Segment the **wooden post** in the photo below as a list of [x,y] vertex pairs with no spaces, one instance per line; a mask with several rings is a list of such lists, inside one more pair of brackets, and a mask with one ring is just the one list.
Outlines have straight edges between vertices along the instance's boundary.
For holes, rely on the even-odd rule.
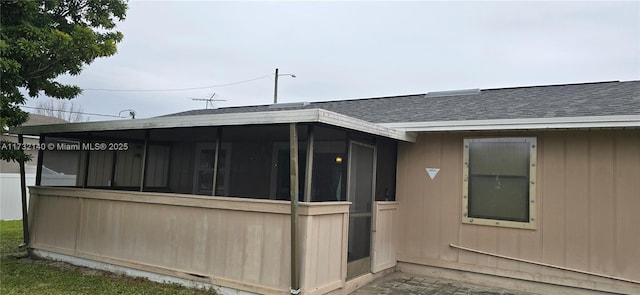
[[[19,162],[20,175],[21,189],[22,213],[23,233],[23,239],[24,245],[28,245],[29,243],[28,215],[27,204],[26,178],[25,164],[23,158],[17,162]],[[18,134],[18,141],[21,147],[23,147],[24,140],[22,134]]]
[[[84,159],[84,166],[83,177],[82,188],[87,188],[88,184],[88,180],[90,163],[90,149],[87,149],[83,151],[85,156]],[[81,144],[83,143],[90,144],[91,142],[91,137],[89,134],[86,139],[83,140]]]
[[149,148],[149,130],[145,130],[144,150],[143,152],[141,177],[140,186],[140,192],[143,192],[145,186],[146,170]]
[[290,191],[291,205],[291,285],[290,290],[291,294],[298,294],[300,289],[299,282],[299,271],[297,227],[298,229],[298,193],[299,189],[298,176],[298,146],[297,123],[291,123],[290,126]]
[[306,164],[305,183],[304,202],[311,202],[312,186],[313,159],[314,153],[314,126],[309,124],[308,129],[307,147]]
[[39,146],[41,147],[38,151],[37,161],[36,172],[35,186],[40,186],[41,184],[42,176],[43,156],[44,149],[41,148],[45,145],[45,137],[42,135],[40,135],[39,142]]
[[217,181],[218,167],[219,159],[221,144],[222,131],[221,127],[217,127],[216,133],[217,133],[216,137],[214,162],[213,173],[212,196],[215,196],[216,194]]

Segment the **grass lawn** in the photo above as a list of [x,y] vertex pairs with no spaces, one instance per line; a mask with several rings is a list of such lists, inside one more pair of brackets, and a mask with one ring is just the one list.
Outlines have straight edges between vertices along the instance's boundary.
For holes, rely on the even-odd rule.
[[23,242],[22,227],[22,221],[0,221],[0,294],[132,294],[217,294],[212,290],[204,290],[190,289],[174,284],[164,284],[156,283],[140,278],[133,278],[102,272],[91,272],[96,274],[81,272],[82,268],[74,267],[64,263],[24,258],[27,251],[16,247]]

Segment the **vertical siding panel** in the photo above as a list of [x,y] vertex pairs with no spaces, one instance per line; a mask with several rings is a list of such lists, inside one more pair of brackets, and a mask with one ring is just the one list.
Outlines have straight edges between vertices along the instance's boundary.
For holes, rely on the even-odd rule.
[[[281,270],[280,257],[283,250],[269,245],[277,245],[281,243],[283,231],[281,227],[273,227],[267,229],[267,233],[264,237],[264,246],[262,250],[263,254],[263,262],[261,265],[262,281],[272,285],[279,285],[279,279],[278,275]],[[271,214],[265,217],[265,224],[273,225],[277,225],[277,215]]]
[[616,169],[615,173],[616,177],[616,227],[615,270],[614,275],[634,280],[640,280],[640,251],[638,248],[640,245],[640,223],[638,217],[638,210],[640,207],[640,129],[635,131],[626,133],[620,132],[616,132]]
[[408,143],[401,143],[399,146],[405,156],[403,163],[404,168],[399,170],[403,176],[403,182],[399,186],[406,192],[398,195],[398,200],[400,204],[401,217],[400,222],[402,231],[401,238],[402,251],[398,252],[401,258],[419,258],[421,255],[421,230],[423,223],[424,212],[422,212],[424,195],[422,194],[424,177],[424,168],[421,168],[423,160],[423,146],[426,136],[422,134],[418,136],[416,143],[412,144]]
[[[536,133],[538,149],[536,174],[538,182],[536,187],[537,199],[537,218],[536,222],[537,226],[537,230],[523,230],[519,232],[520,258],[527,260],[540,262],[542,259],[542,234],[545,229],[543,223],[539,220],[545,214],[544,207],[545,200],[544,191],[544,175],[545,167],[546,163],[545,159],[546,147],[544,133]],[[531,264],[521,263],[519,267],[520,271],[535,274],[540,273],[540,268]]]
[[[478,249],[482,251],[493,253],[497,253],[498,247],[498,234],[499,228],[490,226],[477,226],[478,244]],[[493,268],[497,267],[497,263],[498,259],[492,256],[486,255],[478,255],[478,264],[484,266],[492,267]]]
[[[208,212],[211,209],[202,209],[200,215],[201,217],[194,222],[192,230],[193,234],[193,251],[187,251],[184,255],[190,257],[193,269],[202,273],[206,273],[207,268],[206,265],[207,261],[210,261],[210,257],[206,251],[207,245],[210,245],[208,231],[208,220],[209,216]],[[191,226],[185,223],[185,228],[190,228]]]
[[342,223],[344,215],[333,216],[331,223],[330,230],[332,244],[328,250],[329,257],[337,257],[337,259],[331,258],[328,265],[330,277],[329,278],[333,280],[342,280],[341,271],[341,266],[343,262],[341,257],[343,241],[342,242],[342,237],[344,233],[342,231],[343,224]]
[[439,259],[440,255],[440,232],[442,231],[441,222],[442,183],[442,177],[437,177],[432,181],[428,176],[425,169],[427,167],[441,167],[442,149],[442,135],[439,134],[435,135],[430,135],[424,143],[424,161],[419,166],[420,170],[418,179],[423,183],[424,189],[422,196],[424,202],[420,213],[422,217],[422,222],[418,225],[412,225],[421,229],[420,235],[421,239],[420,243],[422,252],[420,257],[431,259]]
[[[290,286],[290,276],[291,272],[289,267],[291,263],[290,255],[280,255],[280,276],[279,280],[281,286]],[[284,253],[290,253],[291,249],[290,244],[291,231],[290,220],[285,219],[281,219],[281,226],[284,230],[282,237],[282,242],[279,244],[283,245],[281,251]]]
[[[465,224],[461,224],[460,229],[460,233],[459,237],[461,246],[466,247],[473,249],[478,249],[478,226]],[[465,264],[469,264],[473,265],[478,264],[478,259],[479,255],[475,254],[465,251],[459,251],[459,262]]]
[[[226,246],[225,252],[226,254],[219,257],[225,257],[225,264],[230,266],[235,265],[243,265],[244,261],[242,255],[244,251],[243,246],[245,244],[244,239],[244,234],[241,229],[245,226],[245,221],[240,215],[236,215],[235,212],[230,212],[225,221],[226,226],[224,227],[226,240],[226,242],[222,241],[220,242]],[[228,267],[222,269],[225,277],[236,280],[241,280],[242,278],[241,268],[235,267]]]
[[574,132],[569,135],[566,140],[565,202],[567,207],[565,209],[565,266],[578,269],[588,270],[589,253],[588,249],[589,241],[589,202],[588,197],[589,193],[588,189],[589,183],[589,167],[588,163],[589,155],[589,141],[587,132]]
[[399,220],[398,235],[398,250],[397,254],[399,259],[409,256],[408,255],[406,248],[409,244],[407,229],[408,227],[408,208],[406,203],[410,203],[410,191],[407,172],[409,164],[408,159],[412,149],[415,149],[416,143],[412,144],[410,143],[400,142],[398,146],[397,173],[396,182],[396,200],[399,201],[399,212],[402,212]]
[[[306,243],[306,247],[300,249],[300,256],[305,258],[304,267],[306,269],[311,269],[316,270],[317,268],[318,256],[310,253],[317,253],[317,241],[318,239],[317,224],[314,224],[313,220],[314,216],[304,216],[299,222],[299,227],[300,229],[299,233],[302,238],[303,236]],[[317,272],[315,271],[312,273],[306,273],[307,277],[303,279],[302,277],[300,282],[307,282],[304,284],[313,285],[317,277]]]
[[[519,232],[521,229],[502,228],[498,233],[498,246],[497,253],[501,255],[512,257],[519,257]],[[517,262],[505,259],[499,259],[497,267],[501,269],[514,270],[518,271],[519,267],[519,263]]]
[[458,136],[444,136],[442,143],[442,160],[441,169],[436,179],[440,178],[442,199],[440,212],[442,212],[441,217],[440,243],[441,251],[440,259],[447,261],[457,261],[459,251],[451,248],[448,244],[459,244],[459,235],[461,220],[462,177],[462,161],[463,157],[462,146],[462,137]]
[[[542,262],[560,266],[564,266],[564,249],[565,245],[564,238],[564,189],[565,185],[564,180],[565,173],[564,160],[565,149],[564,142],[564,133],[553,132],[544,134],[544,152],[545,163],[543,173],[543,183],[542,192],[544,200],[543,205],[543,215],[539,216],[543,228],[542,237]],[[550,274],[554,270],[545,269],[545,274]]]
[[614,168],[613,161],[614,155],[613,136],[605,131],[601,131],[592,133],[591,142],[591,160],[590,181],[591,193],[590,197],[592,205],[590,211],[592,217],[590,223],[591,232],[590,243],[592,251],[590,254],[590,262],[591,271],[607,274],[613,273],[613,254],[614,228],[613,224],[614,218],[614,202],[613,197],[614,191],[613,182]]
[[244,264],[243,281],[258,284],[260,281],[260,266],[262,262],[262,249],[264,246],[264,228],[265,220],[263,215],[252,214],[245,217],[247,223],[247,227],[245,233],[245,246],[243,258]]

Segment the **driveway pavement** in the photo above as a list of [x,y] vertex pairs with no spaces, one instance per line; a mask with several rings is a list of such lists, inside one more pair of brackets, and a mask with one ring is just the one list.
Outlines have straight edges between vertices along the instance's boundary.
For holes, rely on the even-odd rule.
[[504,289],[487,287],[465,283],[465,282],[427,277],[419,277],[399,272],[395,272],[372,282],[369,284],[355,291],[351,295],[385,294],[410,295],[417,294],[424,295],[536,295],[536,294]]

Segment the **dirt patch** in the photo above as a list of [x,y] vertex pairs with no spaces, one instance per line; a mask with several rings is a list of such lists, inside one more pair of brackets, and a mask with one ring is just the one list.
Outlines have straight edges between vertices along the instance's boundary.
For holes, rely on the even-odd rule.
[[65,262],[48,260],[30,256],[24,255],[23,256],[15,257],[21,262],[29,264],[44,264],[52,266],[61,269],[66,270],[77,271],[85,275],[98,275],[100,276],[115,277],[119,275],[113,273],[101,270],[70,264]]

